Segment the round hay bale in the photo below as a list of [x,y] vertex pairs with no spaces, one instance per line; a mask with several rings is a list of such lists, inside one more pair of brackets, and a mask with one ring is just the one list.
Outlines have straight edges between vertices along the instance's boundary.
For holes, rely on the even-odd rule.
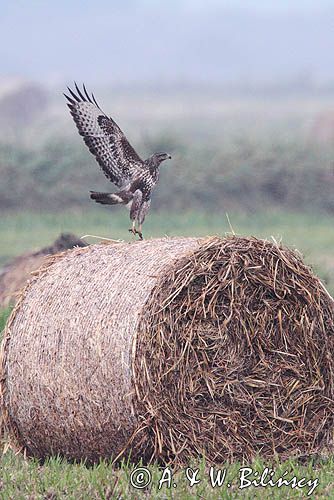
[[0,309],[14,304],[19,291],[30,277],[31,273],[38,269],[42,264],[46,255],[52,255],[76,247],[74,246],[85,247],[87,244],[71,233],[62,233],[51,246],[46,247],[34,252],[27,253],[19,256],[13,259],[4,266],[0,271]]
[[331,445],[333,418],[334,383],[333,374],[334,311],[332,301],[317,278],[296,252],[267,241],[233,236],[225,238],[194,239],[190,238],[160,239],[129,244],[93,245],[54,257],[26,288],[9,321],[2,346],[2,366],[1,387],[4,421],[12,446],[25,449],[28,455],[43,458],[53,454],[60,454],[70,459],[97,460],[102,457],[118,457],[131,454],[132,459],[157,460],[186,464],[190,458],[205,455],[208,461],[214,463],[236,458],[250,460],[258,453],[267,458],[277,455],[284,457],[317,453]]

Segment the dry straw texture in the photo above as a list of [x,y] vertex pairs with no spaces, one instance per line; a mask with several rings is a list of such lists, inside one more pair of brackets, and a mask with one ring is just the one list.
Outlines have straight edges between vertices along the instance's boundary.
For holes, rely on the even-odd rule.
[[333,362],[334,322],[333,303],[318,280],[295,252],[265,241],[252,238],[229,237],[224,239],[162,239],[130,244],[96,245],[55,256],[25,290],[9,321],[2,347],[2,387],[4,421],[13,446],[25,448],[28,454],[43,458],[53,453],[59,453],[69,458],[95,460],[99,458],[131,453],[133,459],[158,460],[183,464],[203,453],[212,464],[234,458],[251,459],[257,453],[269,458],[277,454],[284,457],[316,453],[331,445],[334,408]]
[[38,269],[42,264],[46,255],[52,255],[65,250],[78,246],[82,247],[87,245],[85,243],[74,235],[69,233],[64,233],[59,236],[52,245],[41,249],[35,252],[27,253],[13,259],[0,270],[0,309],[6,307],[15,303],[17,294],[29,278],[32,272]]

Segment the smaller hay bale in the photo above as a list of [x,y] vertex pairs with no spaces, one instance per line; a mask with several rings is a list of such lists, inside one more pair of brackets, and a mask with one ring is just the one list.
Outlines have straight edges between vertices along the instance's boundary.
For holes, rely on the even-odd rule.
[[134,460],[172,462],[185,466],[191,459],[204,455],[210,464],[230,460],[251,460],[258,454],[267,459],[310,455],[332,447],[334,408],[334,305],[319,280],[296,252],[268,241],[233,236],[226,238],[193,239],[187,238],[164,239],[117,245],[93,245],[54,257],[27,286],[8,323],[2,345],[1,374],[2,413],[12,446],[38,458],[59,454],[71,459],[95,461],[104,458],[130,456]]
[[8,307],[10,305],[14,305],[16,301],[16,297],[19,291],[25,284],[32,272],[36,271],[42,264],[46,255],[53,255],[63,251],[77,247],[84,247],[88,245],[72,233],[62,233],[54,242],[51,246],[45,247],[37,251],[24,254],[13,259],[4,266],[0,271],[0,309]]

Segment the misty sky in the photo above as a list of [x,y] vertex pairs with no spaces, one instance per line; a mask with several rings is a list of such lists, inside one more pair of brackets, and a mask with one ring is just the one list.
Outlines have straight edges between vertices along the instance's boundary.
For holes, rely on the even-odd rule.
[[19,76],[31,79],[52,82],[80,80],[93,83],[104,81],[124,82],[143,81],[166,82],[273,81],[312,76],[316,81],[323,82],[334,79],[334,0],[265,0],[190,0],[161,2],[150,0],[107,1],[60,0],[56,2],[0,0],[0,76]]

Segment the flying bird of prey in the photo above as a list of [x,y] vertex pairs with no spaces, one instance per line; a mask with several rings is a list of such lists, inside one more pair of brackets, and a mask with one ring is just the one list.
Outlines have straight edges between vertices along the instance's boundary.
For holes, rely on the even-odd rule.
[[110,205],[122,204],[127,206],[130,210],[130,218],[132,222],[131,232],[138,235],[142,240],[142,225],[150,207],[152,192],[159,179],[159,169],[161,162],[172,157],[168,154],[163,152],[155,153],[143,161],[130,144],[122,131],[112,118],[108,117],[99,107],[93,94],[89,95],[84,84],[82,92],[75,83],[76,92],[68,88],[70,96],[64,94],[68,102],[68,107],[80,134],[91,152],[95,157],[107,178],[118,187],[119,191],[112,193],[91,192],[90,197],[98,203]]

